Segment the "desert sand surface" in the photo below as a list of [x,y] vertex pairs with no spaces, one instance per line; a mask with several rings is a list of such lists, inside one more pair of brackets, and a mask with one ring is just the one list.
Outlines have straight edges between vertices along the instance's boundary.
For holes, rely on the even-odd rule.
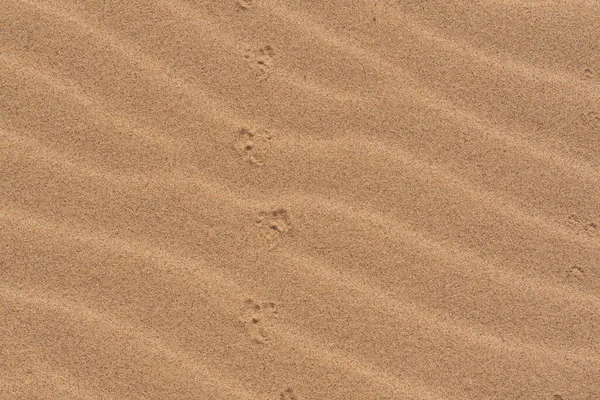
[[0,5],[0,400],[45,399],[484,400],[600,400],[600,2],[593,0],[1,0]]

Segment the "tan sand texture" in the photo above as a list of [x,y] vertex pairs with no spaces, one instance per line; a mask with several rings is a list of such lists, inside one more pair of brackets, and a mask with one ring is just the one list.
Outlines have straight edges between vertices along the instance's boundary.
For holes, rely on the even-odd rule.
[[0,399],[43,399],[486,400],[600,400],[600,1],[583,0],[1,0],[0,5]]

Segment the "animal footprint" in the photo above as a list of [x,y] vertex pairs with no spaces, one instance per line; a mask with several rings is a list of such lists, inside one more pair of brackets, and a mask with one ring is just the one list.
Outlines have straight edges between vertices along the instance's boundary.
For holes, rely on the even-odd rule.
[[596,129],[600,129],[600,112],[594,111],[590,111],[582,115],[582,118],[585,125],[592,128]]
[[260,129],[252,129],[245,127],[236,130],[235,147],[239,155],[243,158],[255,165],[260,166],[264,165],[264,161],[267,156],[270,147],[269,145],[273,138],[272,134],[268,130]]
[[573,229],[577,229],[581,224],[579,217],[578,217],[574,214],[572,214],[568,216],[567,221],[568,225]]
[[577,233],[586,235],[590,237],[596,237],[600,238],[600,220],[596,221],[585,222],[580,220],[576,215],[570,215],[568,218],[568,223],[571,228]]
[[295,394],[293,390],[294,389],[288,388],[287,389],[280,393],[280,395],[279,399],[282,400],[298,400],[298,398]]
[[583,278],[585,274],[583,269],[577,266],[570,268],[568,275],[570,277],[578,279],[582,279]]
[[244,303],[245,308],[246,308],[243,319],[251,339],[256,343],[261,344],[269,343],[270,339],[267,329],[271,320],[277,316],[278,312],[275,303],[271,302],[266,302],[258,303],[251,299],[247,299]]
[[597,68],[593,68],[589,67],[584,69],[583,74],[584,78],[588,80],[597,80],[600,78],[600,74],[598,69]]
[[590,222],[585,225],[585,232],[590,236],[600,236],[600,224],[595,222]]
[[246,10],[255,7],[255,1],[253,0],[236,0],[238,6],[244,10]]
[[289,216],[287,210],[283,208],[278,208],[267,212],[263,211],[259,212],[256,222],[259,228],[260,236],[264,238],[269,244],[270,248],[274,248],[283,235],[287,234],[292,228]]
[[246,49],[244,56],[246,60],[250,63],[251,67],[257,69],[261,75],[259,80],[263,80],[267,78],[269,74],[272,67],[275,54],[274,49],[269,45],[268,45],[255,49],[250,48]]

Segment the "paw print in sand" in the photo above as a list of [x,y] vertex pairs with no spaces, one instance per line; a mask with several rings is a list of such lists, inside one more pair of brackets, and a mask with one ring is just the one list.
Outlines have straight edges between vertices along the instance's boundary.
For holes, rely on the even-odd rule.
[[584,278],[585,277],[585,273],[584,269],[578,266],[571,267],[568,271],[567,275],[569,279],[573,279],[580,280]]
[[589,127],[593,129],[600,129],[600,112],[596,111],[588,111],[582,115],[582,120],[585,126]]
[[589,237],[596,238],[600,238],[600,219],[589,221],[585,221],[580,218],[576,215],[573,214],[568,216],[567,223],[568,225],[575,233],[585,235]]
[[277,317],[277,308],[275,303],[271,302],[257,302],[251,299],[248,299],[244,302],[245,310],[243,321],[253,342],[260,344],[267,344],[270,340],[269,334],[267,329],[273,319]]
[[294,390],[290,388],[287,388],[287,389],[280,393],[280,395],[279,400],[297,400],[299,399],[294,392]]
[[590,67],[584,69],[583,74],[584,78],[588,80],[595,80],[599,78],[600,76],[600,75],[597,70],[593,69]]
[[267,45],[257,48],[247,48],[245,51],[244,57],[251,67],[256,69],[260,74],[259,80],[263,80],[267,78],[273,65],[275,53],[273,47],[269,45]]
[[584,129],[590,130],[596,132],[600,132],[600,111],[587,111],[581,115],[581,124]]
[[270,211],[263,211],[259,212],[256,222],[259,229],[259,235],[269,244],[270,248],[274,248],[283,235],[287,234],[292,228],[287,209],[281,208],[277,208]]
[[243,10],[247,10],[252,8],[255,7],[255,0],[236,0],[237,5]]
[[273,139],[272,135],[268,130],[260,129],[251,129],[243,126],[236,131],[235,145],[234,145],[239,155],[244,159],[255,165],[260,166],[264,165],[270,149],[270,144]]

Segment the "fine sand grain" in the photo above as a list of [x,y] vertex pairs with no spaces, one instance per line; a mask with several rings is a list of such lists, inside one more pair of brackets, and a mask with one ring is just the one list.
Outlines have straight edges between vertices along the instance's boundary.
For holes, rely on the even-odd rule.
[[586,0],[0,0],[0,400],[68,399],[455,400],[600,400],[600,1]]

